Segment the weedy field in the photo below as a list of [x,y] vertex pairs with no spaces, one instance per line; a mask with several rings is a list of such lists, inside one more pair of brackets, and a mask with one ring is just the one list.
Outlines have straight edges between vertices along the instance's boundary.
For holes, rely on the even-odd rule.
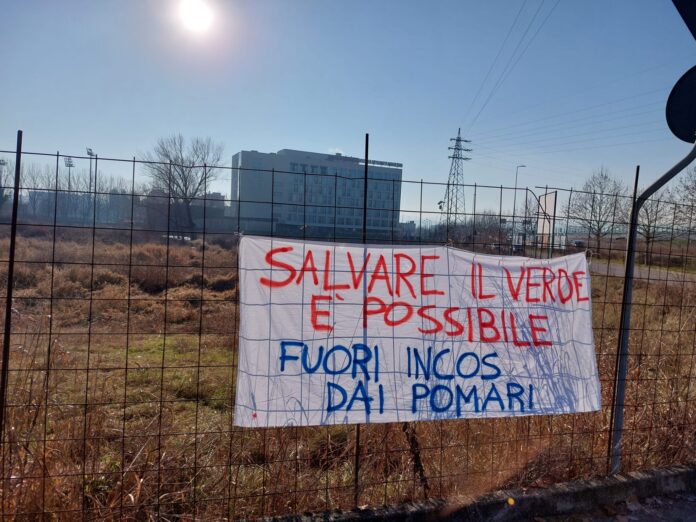
[[[224,236],[186,241],[149,234],[119,237],[118,232],[56,228],[56,233],[26,226],[18,237],[5,443],[3,447],[2,505],[4,513],[32,519],[44,512],[56,512],[55,518],[70,519],[82,514],[93,519],[230,519],[360,506],[390,504],[433,497],[460,498],[504,487],[540,487],[556,481],[605,474],[622,284],[620,278],[595,273],[592,280],[593,320],[603,399],[603,411],[591,414],[361,426],[358,459],[356,426],[246,430],[232,427],[238,332],[236,242]],[[652,278],[636,282],[624,440],[624,470],[693,461],[696,456],[695,282],[666,282],[664,268]],[[8,239],[0,240],[0,259],[7,259]],[[4,286],[8,266],[2,266]]]

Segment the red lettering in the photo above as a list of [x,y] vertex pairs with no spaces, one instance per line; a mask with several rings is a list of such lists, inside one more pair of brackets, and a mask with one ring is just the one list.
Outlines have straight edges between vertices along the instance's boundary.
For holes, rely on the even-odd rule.
[[311,272],[315,286],[318,286],[319,284],[318,272],[314,261],[313,250],[308,250],[305,255],[305,259],[297,277],[296,282],[299,285],[303,280],[305,272]]
[[509,342],[508,334],[506,326],[505,311],[501,309],[501,316],[502,328],[504,342]]
[[[368,323],[368,316],[373,315],[377,315],[381,313],[384,313],[386,309],[386,305],[383,300],[378,297],[374,296],[368,296],[364,302],[363,309],[363,327],[367,329]],[[370,303],[377,303],[380,305],[376,308],[369,309],[369,305]]]
[[[325,252],[324,275],[323,282],[323,290],[329,292],[337,290],[345,290],[350,288],[350,285],[346,283],[342,284],[331,285],[329,281],[330,273],[330,250],[327,249]],[[334,271],[334,279],[336,275]]]
[[483,266],[479,263],[478,274],[479,288],[478,292],[479,296],[478,299],[483,300],[494,298],[496,294],[485,294],[483,286]]
[[444,314],[444,318],[447,323],[455,328],[452,330],[445,330],[445,334],[449,336],[458,336],[462,334],[464,330],[463,325],[457,320],[452,317],[452,314],[461,310],[457,307],[450,307],[445,310]]
[[551,346],[552,342],[548,340],[544,340],[540,339],[539,334],[542,334],[548,332],[548,329],[541,326],[535,324],[536,320],[545,321],[548,325],[548,317],[545,315],[536,315],[530,314],[529,317],[530,328],[533,342],[535,347],[542,346]]
[[374,285],[377,280],[382,280],[386,282],[387,291],[390,296],[394,296],[393,295],[390,278],[388,272],[385,259],[383,255],[380,255],[378,261],[372,274],[368,288],[368,292],[372,293]]
[[424,334],[433,334],[437,333],[442,330],[443,324],[439,320],[432,316],[427,313],[430,309],[434,309],[437,307],[434,305],[429,305],[418,308],[418,315],[425,320],[429,321],[433,324],[433,328],[424,328],[418,327],[418,331]]
[[476,292],[475,276],[476,274],[476,264],[472,262],[471,267],[471,292],[473,297],[475,298],[477,297]]
[[[551,285],[556,277],[552,269],[545,267],[543,274],[543,288],[542,299],[544,303],[548,302],[547,299],[547,294],[552,302],[556,301],[552,291],[551,290]],[[547,280],[547,274],[550,274],[551,278]]]
[[[396,268],[396,280],[395,289],[397,297],[401,297],[401,282],[403,281],[407,287],[412,297],[415,299],[416,295],[413,287],[411,283],[408,279],[408,277],[414,274],[416,270],[416,263],[410,256],[404,253],[397,253],[394,255]],[[410,267],[406,272],[402,271],[401,263],[401,259],[407,259],[410,263]]]
[[541,283],[533,283],[532,280],[534,270],[542,271],[543,269],[540,267],[528,267],[527,273],[526,294],[525,299],[527,303],[533,303],[540,302],[540,299],[537,297],[531,297],[531,289],[541,287]]
[[[495,342],[500,340],[501,336],[499,331],[495,326],[495,318],[493,313],[488,308],[478,308],[477,312],[479,324],[480,338],[482,342]],[[487,313],[488,318],[484,320],[482,316]],[[491,330],[493,334],[487,335],[486,331]]]
[[514,312],[509,312],[510,323],[510,327],[512,335],[513,341],[513,345],[516,347],[529,347],[531,346],[530,342],[526,341],[520,341],[519,339],[515,317]]
[[512,277],[510,271],[506,267],[502,267],[506,273],[506,277],[510,293],[515,301],[518,301],[522,285],[525,275],[525,267],[521,267],[520,271],[520,275],[518,277],[517,284],[513,286]]
[[288,276],[282,280],[274,280],[263,277],[259,279],[260,284],[270,287],[282,287],[288,285],[294,279],[296,272],[295,268],[288,264],[274,259],[273,256],[279,253],[284,253],[293,251],[293,247],[289,246],[272,249],[265,254],[265,261],[272,267],[281,268],[289,272]]
[[473,342],[473,323],[472,310],[471,308],[467,308],[467,322],[468,332],[467,339],[469,343]]
[[317,302],[322,301],[332,301],[332,296],[312,295],[311,306],[311,323],[316,331],[322,331],[331,332],[334,327],[327,323],[319,323],[319,317],[330,317],[330,312],[326,310],[319,310],[317,307]]
[[584,287],[583,283],[579,280],[579,276],[584,276],[586,273],[583,271],[577,271],[573,273],[573,279],[576,293],[577,297],[577,302],[589,301],[589,296],[580,296],[580,290]]
[[350,268],[353,286],[354,290],[358,288],[361,280],[365,272],[367,264],[369,261],[371,254],[367,253],[360,271],[356,275],[354,264],[351,253],[347,251],[347,256]]
[[426,273],[425,264],[427,260],[436,260],[440,258],[440,256],[434,255],[421,255],[420,285],[421,295],[425,296],[428,295],[444,295],[444,291],[440,290],[430,290],[426,289],[426,284],[425,282],[426,278],[432,278],[435,276],[431,273]]
[[[562,268],[558,270],[558,295],[561,303],[564,304],[572,298],[573,294],[573,288],[572,283],[568,274],[566,270]],[[567,282],[568,293],[564,295],[563,290],[562,277],[565,278],[566,284]]]
[[[387,326],[397,326],[406,322],[410,319],[413,314],[413,309],[411,305],[405,302],[401,301],[396,301],[387,307],[384,317],[384,321]],[[406,311],[404,316],[400,319],[392,320],[389,315],[398,307],[405,307]]]

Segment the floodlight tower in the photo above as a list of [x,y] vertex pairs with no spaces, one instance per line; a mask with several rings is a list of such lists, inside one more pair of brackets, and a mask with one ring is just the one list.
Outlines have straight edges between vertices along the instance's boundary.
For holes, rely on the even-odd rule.
[[64,163],[66,168],[68,168],[68,192],[72,191],[71,190],[71,170],[74,166],[74,162],[72,157],[68,156],[64,156]]
[[440,209],[442,213],[442,222],[447,226],[447,240],[461,238],[461,234],[465,223],[465,195],[463,163],[472,159],[464,154],[473,151],[469,148],[465,148],[467,144],[472,142],[461,137],[461,128],[459,128],[457,137],[449,140],[455,143],[447,149],[452,150],[452,154],[448,157],[452,160],[449,174],[447,187],[444,200],[440,202]]
[[[92,190],[92,158],[96,156],[96,154],[94,153],[92,148],[87,147],[86,152],[89,158],[89,192],[93,191]],[[95,188],[95,193],[96,191],[96,162],[95,165],[95,172],[94,176],[95,182],[94,184]]]
[[5,167],[7,164],[6,160],[2,159],[0,159],[0,190],[4,190],[4,175]]

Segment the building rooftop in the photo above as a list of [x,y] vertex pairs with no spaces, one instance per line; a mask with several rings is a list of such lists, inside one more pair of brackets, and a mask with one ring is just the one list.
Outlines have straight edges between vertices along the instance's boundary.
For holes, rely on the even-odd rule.
[[[343,155],[342,153],[329,154],[298,150],[294,149],[282,149],[275,153],[267,153],[271,155],[287,156],[294,155],[300,155],[309,158],[313,157],[325,161],[338,161],[346,163],[353,163],[364,164],[364,159],[357,157]],[[403,169],[403,163],[374,160],[368,160],[368,165],[390,168],[394,168]],[[252,153],[260,153],[255,150],[251,150]]]

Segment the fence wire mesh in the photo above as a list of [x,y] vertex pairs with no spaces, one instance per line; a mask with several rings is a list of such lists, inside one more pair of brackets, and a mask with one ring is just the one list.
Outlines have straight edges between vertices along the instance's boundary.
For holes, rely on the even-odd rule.
[[[243,430],[233,426],[238,327],[237,243],[242,233],[321,240],[361,241],[363,207],[362,176],[202,167],[202,191],[186,198],[172,186],[151,187],[147,162],[74,156],[69,163],[59,154],[23,153],[13,281],[7,282],[15,153],[1,152],[0,247],[3,297],[10,283],[13,288],[11,336],[3,438],[1,510],[4,518],[50,516],[89,519],[173,518],[232,519],[401,503],[430,498],[455,498],[507,487],[530,487],[606,474],[630,196],[542,187],[524,188],[463,184],[465,206],[453,216],[441,213],[446,183],[369,178],[367,241],[391,244],[448,244],[478,252],[545,257],[586,250],[591,262],[594,335],[602,390],[602,411],[586,414],[375,425]],[[670,200],[650,200],[641,219],[622,448],[624,471],[693,461],[696,454],[695,355],[696,351],[696,247],[693,243],[695,208]],[[243,177],[262,188],[251,198],[235,190]]]

